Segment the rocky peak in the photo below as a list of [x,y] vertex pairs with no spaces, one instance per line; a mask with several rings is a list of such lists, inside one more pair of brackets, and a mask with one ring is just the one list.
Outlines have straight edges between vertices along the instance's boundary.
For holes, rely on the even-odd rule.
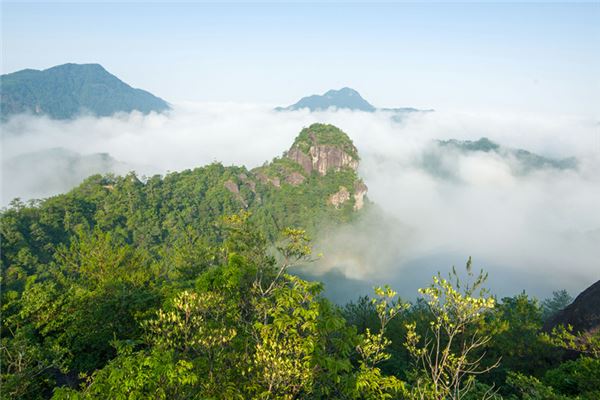
[[316,123],[308,127],[303,129],[288,152],[286,157],[301,165],[305,172],[309,175],[313,170],[323,177],[330,170],[338,171],[344,168],[349,168],[356,171],[359,160],[357,150],[349,137],[342,131],[333,125]]
[[[355,211],[362,209],[366,201],[367,187],[357,174],[359,159],[357,150],[352,141],[343,131],[332,125],[315,123],[301,131],[288,151],[281,157],[274,158],[271,162],[253,169],[250,174],[252,179],[263,188],[271,188],[277,190],[284,188],[288,196],[291,191],[301,196],[308,197],[345,212],[351,209]],[[234,185],[228,184],[227,189],[236,195]],[[248,185],[244,180],[240,178],[244,185]],[[254,189],[259,192],[258,186]]]

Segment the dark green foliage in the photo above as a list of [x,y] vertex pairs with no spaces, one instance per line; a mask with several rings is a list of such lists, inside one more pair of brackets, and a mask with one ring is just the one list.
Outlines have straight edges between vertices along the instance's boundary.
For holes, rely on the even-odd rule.
[[[165,354],[144,350],[155,342],[144,342],[142,348],[123,347],[122,343],[145,338],[144,324],[163,303],[165,310],[182,290],[197,290],[201,293],[226,294],[226,299],[232,302],[226,312],[234,312],[223,323],[236,325],[236,331],[247,331],[257,306],[248,294],[256,290],[255,279],[275,279],[275,261],[267,248],[279,237],[282,227],[307,226],[312,233],[321,226],[351,220],[353,201],[337,209],[328,203],[328,198],[342,186],[353,188],[357,177],[353,170],[332,171],[324,176],[310,175],[301,184],[291,185],[284,180],[287,173],[303,171],[300,166],[285,157],[264,168],[281,177],[281,185],[261,181],[255,173],[239,167],[225,167],[217,163],[198,169],[140,179],[133,173],[123,177],[94,175],[70,192],[44,200],[24,204],[16,200],[0,214],[2,293],[2,353],[7,367],[2,370],[3,387],[16,398],[47,397],[55,385],[78,385],[81,374],[95,374],[88,393],[98,390],[109,394],[123,383],[115,368],[134,368],[130,374],[184,374],[192,368],[197,372],[198,365],[165,349]],[[333,338],[341,336],[344,323],[333,306],[319,299],[324,312],[334,318],[321,329]],[[328,365],[322,371],[349,370],[349,362],[323,355]],[[253,211],[237,222],[222,216],[238,213],[242,209]],[[142,381],[130,392],[139,395],[153,389]],[[352,348],[341,341],[322,345],[338,347],[347,355]],[[228,382],[215,380],[205,391],[213,392]],[[249,338],[238,334],[235,346],[247,347]],[[175,396],[178,389],[170,392],[168,380],[163,385],[167,397]],[[110,390],[102,383],[105,379],[117,385]],[[221,379],[236,381],[241,377],[221,375]],[[304,249],[295,238],[298,246],[287,258]],[[231,353],[228,364],[240,361]],[[271,293],[276,287],[264,287],[265,293]],[[236,366],[223,364],[222,368],[234,370]],[[322,383],[318,390],[326,391]]]
[[[323,285],[287,274],[289,268],[312,261],[308,233],[324,232],[330,226],[351,221],[356,215],[352,198],[336,208],[327,200],[343,186],[352,190],[359,179],[353,169],[306,174],[298,164],[284,157],[255,170],[212,164],[202,168],[140,179],[133,173],[123,177],[94,175],[67,194],[25,204],[15,201],[0,214],[2,330],[0,336],[2,398],[28,399],[135,398],[187,399],[194,398],[229,399],[265,398],[302,399],[426,399],[439,397],[416,396],[415,387],[429,388],[424,368],[415,364],[414,349],[407,346],[409,336],[422,338],[426,346],[433,322],[444,325],[453,317],[437,319],[431,304],[422,298],[410,305],[401,302],[390,288],[376,290],[377,299],[362,298],[341,308],[322,297]],[[556,399],[597,399],[600,383],[598,358],[583,357],[564,362],[561,351],[540,335],[543,314],[563,307],[569,297],[560,291],[542,305],[524,293],[495,302],[487,298],[485,312],[455,334],[457,340],[475,331],[492,339],[469,356],[486,368],[501,358],[501,367],[477,376],[466,399]],[[301,147],[312,129],[318,142],[353,149],[352,142],[329,125],[316,125],[303,132],[295,144]],[[285,180],[292,173],[302,174],[304,181],[291,184]],[[447,295],[436,298],[438,310],[451,303]],[[460,305],[476,300],[470,296],[453,298]]]
[[41,71],[29,69],[0,76],[0,83],[2,87],[1,102],[1,118],[5,119],[14,114],[23,113],[44,114],[57,119],[67,119],[75,116],[82,112],[88,112],[98,116],[109,116],[117,112],[129,112],[136,110],[146,113],[153,111],[159,112],[169,109],[169,105],[163,100],[145,91],[131,87],[106,71],[103,67],[97,64],[65,64]]
[[573,300],[572,296],[565,290],[561,290],[559,291],[554,291],[551,298],[544,299],[542,303],[543,314],[542,315],[543,320],[546,321],[553,317],[556,313],[566,308]]
[[600,397],[600,359],[585,357],[581,357],[576,360],[567,361],[556,368],[548,371],[544,375],[543,382],[558,392],[568,395],[577,395],[584,399],[596,399]]
[[542,311],[538,301],[529,297],[524,292],[517,296],[503,298],[498,304],[494,313],[488,317],[487,329],[494,335],[494,339],[486,348],[488,358],[493,359],[502,356],[502,362],[500,366],[490,377],[498,382],[504,380],[508,371],[517,371],[530,375],[539,376],[545,369],[558,363],[562,352],[543,341],[539,336],[542,326]]

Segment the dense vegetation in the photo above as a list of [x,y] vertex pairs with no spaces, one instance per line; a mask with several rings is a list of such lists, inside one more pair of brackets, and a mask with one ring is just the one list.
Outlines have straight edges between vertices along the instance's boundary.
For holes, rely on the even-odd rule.
[[292,145],[301,149],[304,153],[308,153],[311,146],[316,145],[329,145],[338,147],[355,160],[359,160],[358,152],[351,139],[338,128],[330,124],[314,124],[309,127],[304,128],[297,137]]
[[592,340],[585,346],[567,330],[551,335],[541,333],[542,323],[572,300],[564,291],[541,303],[524,293],[499,300],[485,289],[485,275],[474,273],[469,259],[466,272],[452,272],[448,278],[437,276],[414,303],[403,302],[389,287],[377,288],[372,298],[362,298],[341,307],[323,298],[321,283],[305,281],[288,273],[292,266],[314,261],[308,234],[355,218],[352,199],[337,209],[326,201],[341,186],[352,188],[357,177],[352,169],[305,175],[302,183],[286,183],[289,173],[303,173],[284,156],[254,171],[215,164],[193,170],[141,179],[133,174],[122,177],[94,175],[69,193],[26,205],[16,200],[1,215],[2,328],[0,340],[2,398],[29,399],[129,398],[198,399],[483,399],[597,399],[600,394],[600,347]]
[[14,114],[23,113],[44,114],[57,119],[66,119],[71,118],[82,112],[88,112],[98,116],[108,116],[118,112],[129,112],[136,110],[146,113],[153,111],[159,112],[168,109],[169,105],[163,100],[143,90],[133,88],[109,73],[101,66],[97,64],[64,64],[41,71],[29,69],[0,76],[0,83],[2,87],[1,100],[1,116],[3,120]]

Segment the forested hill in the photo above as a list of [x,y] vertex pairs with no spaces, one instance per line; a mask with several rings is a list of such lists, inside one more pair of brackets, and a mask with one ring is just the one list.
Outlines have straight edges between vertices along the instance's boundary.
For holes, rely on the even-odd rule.
[[93,175],[70,192],[28,205],[15,202],[2,213],[2,269],[5,287],[10,287],[18,282],[22,285],[26,276],[35,273],[52,260],[59,245],[68,245],[74,237],[82,232],[97,231],[110,233],[113,239],[147,250],[153,257],[199,240],[215,246],[221,241],[214,224],[223,216],[243,211],[251,212],[251,219],[269,239],[274,239],[283,227],[304,227],[312,234],[322,226],[349,221],[363,206],[367,189],[356,173],[359,160],[356,149],[347,135],[332,125],[314,124],[302,130],[292,147],[284,155],[254,170],[234,166],[226,167],[218,163],[180,172],[171,173],[164,177],[154,176],[142,182],[134,173],[122,177],[110,175]]
[[136,110],[146,114],[152,111],[160,112],[169,109],[169,105],[163,100],[144,90],[133,88],[108,72],[100,64],[74,64],[70,63],[43,70],[27,69],[0,76],[1,94],[1,119],[5,120],[12,115],[23,113],[38,115],[45,115],[57,119],[68,119],[83,113],[90,113],[97,116],[109,116],[117,112],[130,112]]
[[[348,136],[332,125],[315,124],[302,130],[285,155],[253,170],[217,164],[142,180],[133,173],[123,177],[94,175],[68,193],[28,205],[16,201],[0,215],[1,270],[0,393],[1,399],[238,399],[557,400],[597,400],[600,395],[600,340],[597,331],[572,331],[558,323],[551,332],[542,332],[543,322],[565,317],[571,297],[563,290],[541,303],[524,293],[498,300],[485,287],[486,274],[475,273],[469,258],[466,273],[453,271],[448,278],[438,275],[413,304],[400,300],[390,287],[376,288],[372,298],[360,298],[344,306],[336,306],[322,296],[323,285],[291,275],[289,268],[314,261],[308,233],[348,221],[361,214],[367,189],[356,173],[360,155]],[[567,311],[570,316],[584,299],[594,313],[595,290],[586,291]]]

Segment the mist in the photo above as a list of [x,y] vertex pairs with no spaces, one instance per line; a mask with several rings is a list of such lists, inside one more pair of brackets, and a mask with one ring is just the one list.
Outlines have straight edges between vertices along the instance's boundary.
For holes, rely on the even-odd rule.
[[[596,120],[572,116],[456,111],[408,114],[398,121],[386,112],[370,113],[345,111],[309,112],[274,112],[271,105],[223,103],[181,103],[167,114],[122,114],[104,118],[83,116],[69,122],[22,115],[2,124],[2,204],[6,205],[14,197],[25,199],[48,196],[67,190],[93,171],[123,173],[132,168],[142,175],[160,174],[201,166],[217,160],[227,165],[258,166],[287,150],[300,130],[314,122],[332,123],[344,130],[354,141],[361,157],[359,173],[369,188],[368,196],[373,204],[356,222],[315,238],[316,248],[324,254],[322,260],[299,272],[324,280],[331,296],[342,302],[370,292],[371,285],[389,283],[407,297],[413,296],[417,287],[426,285],[433,272],[464,264],[468,256],[473,256],[475,267],[490,271],[490,286],[500,295],[518,293],[521,289],[543,298],[554,290],[564,288],[575,294],[600,278],[600,128]],[[484,136],[506,147],[521,148],[550,158],[577,157],[577,169],[540,168],[523,173],[518,160],[508,156],[482,152],[462,153],[436,146],[435,139],[476,140]],[[56,148],[74,152],[82,157],[107,152],[112,162],[87,168],[53,159],[27,168],[13,161]],[[432,155],[450,176],[437,175],[425,166],[425,157]],[[68,179],[62,179],[68,169],[74,174]]]

